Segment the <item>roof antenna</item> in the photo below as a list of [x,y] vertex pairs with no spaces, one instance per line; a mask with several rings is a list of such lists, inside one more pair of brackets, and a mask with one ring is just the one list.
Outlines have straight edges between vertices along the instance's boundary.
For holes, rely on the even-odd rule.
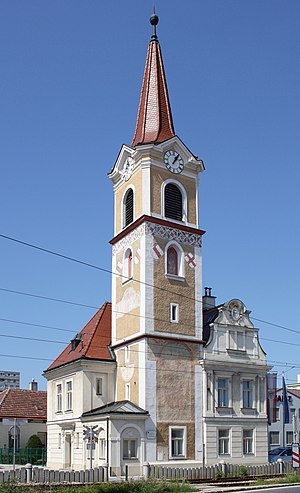
[[159,21],[159,19],[155,12],[155,6],[153,9],[153,13],[150,18],[150,22],[153,27],[152,36],[151,35],[151,40],[157,40],[156,27]]

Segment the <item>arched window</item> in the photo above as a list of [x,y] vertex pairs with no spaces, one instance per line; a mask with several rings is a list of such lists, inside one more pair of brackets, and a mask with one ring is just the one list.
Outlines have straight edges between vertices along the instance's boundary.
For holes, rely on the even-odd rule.
[[178,253],[176,249],[172,246],[170,246],[167,251],[167,274],[176,275],[178,275],[179,270],[178,267]]
[[134,216],[134,195],[133,190],[131,187],[127,192],[124,199],[124,227],[126,227],[131,223],[133,222]]
[[[14,448],[17,450],[19,449],[20,445],[20,430],[19,426],[14,426],[12,427],[11,427],[8,433],[8,447],[10,448]],[[15,442],[15,446],[14,444]]]
[[174,219],[182,222],[183,214],[183,202],[182,195],[181,191],[178,186],[173,183],[169,183],[165,186],[164,195],[164,214],[166,218]]
[[133,261],[132,250],[129,248],[128,248],[125,253],[124,260],[124,268],[123,273],[124,277],[123,282],[126,282],[127,280],[132,278],[133,274]]

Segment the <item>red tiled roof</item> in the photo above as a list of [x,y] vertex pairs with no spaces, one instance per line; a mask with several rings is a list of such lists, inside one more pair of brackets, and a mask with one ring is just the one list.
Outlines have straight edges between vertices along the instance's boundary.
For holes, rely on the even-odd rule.
[[80,340],[76,348],[72,350],[72,342],[70,342],[66,348],[62,352],[47,369],[46,372],[53,369],[82,358],[86,358],[104,360],[109,360],[113,361],[112,355],[109,349],[109,345],[111,344],[111,303],[106,302],[79,333],[78,335]]
[[157,39],[151,39],[149,44],[145,67],[139,105],[135,132],[132,144],[134,146],[152,142],[159,143],[171,138],[175,135],[165,75],[160,45]]
[[36,391],[21,389],[5,389],[0,394],[0,418],[14,418],[47,420],[47,391]]

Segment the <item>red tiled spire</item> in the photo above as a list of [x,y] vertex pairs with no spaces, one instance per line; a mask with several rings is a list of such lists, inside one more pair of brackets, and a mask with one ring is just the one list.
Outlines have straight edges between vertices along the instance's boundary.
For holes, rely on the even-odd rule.
[[149,143],[160,143],[174,136],[175,135],[166,81],[160,45],[156,35],[156,26],[158,22],[158,18],[154,13],[150,19],[153,29],[153,34],[149,43],[142,86],[135,131],[132,146]]

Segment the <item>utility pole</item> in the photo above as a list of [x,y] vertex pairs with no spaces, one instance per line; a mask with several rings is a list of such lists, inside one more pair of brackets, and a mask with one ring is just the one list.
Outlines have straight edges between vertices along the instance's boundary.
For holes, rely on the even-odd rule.
[[98,437],[100,430],[97,425],[92,426],[84,425],[83,435],[83,439],[87,441],[87,448],[89,449],[90,453],[90,469],[92,469],[93,454],[92,453],[96,442],[98,442]]

